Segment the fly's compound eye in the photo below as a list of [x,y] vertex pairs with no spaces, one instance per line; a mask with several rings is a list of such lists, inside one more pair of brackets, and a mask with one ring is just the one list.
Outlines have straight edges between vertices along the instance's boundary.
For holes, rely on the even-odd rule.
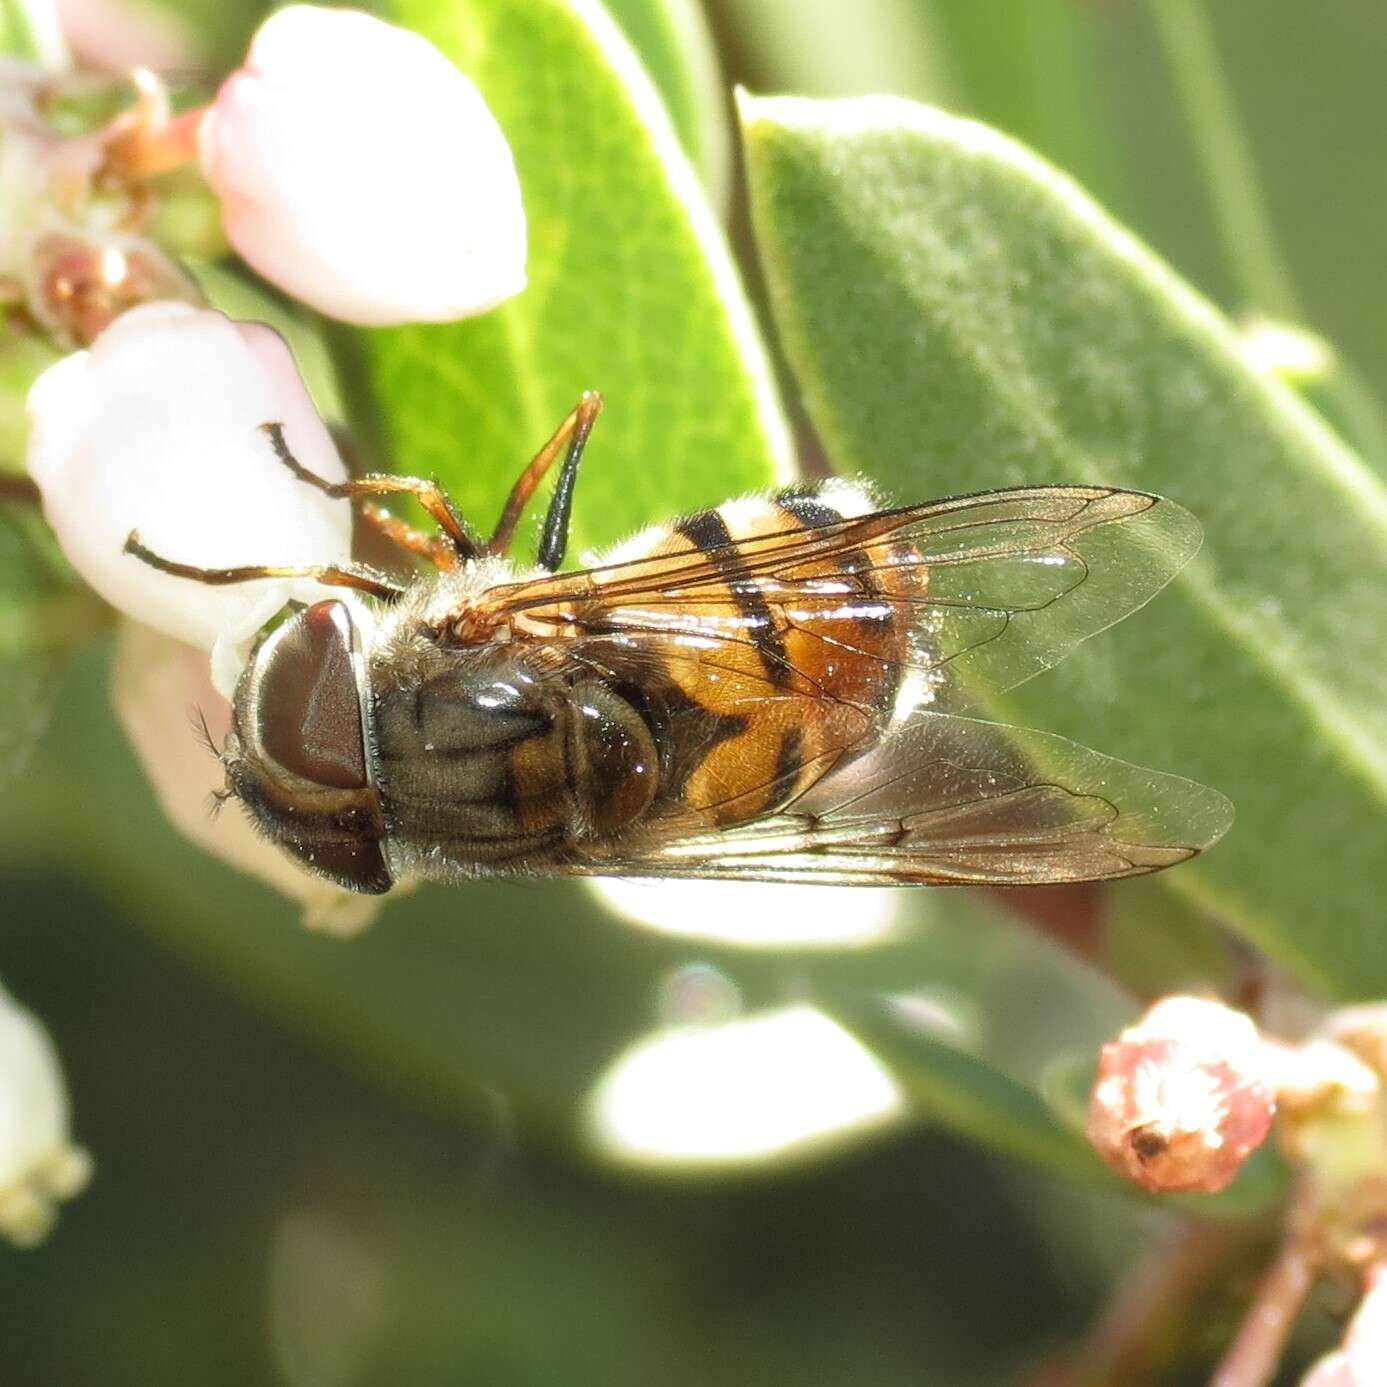
[[230,785],[273,839],[315,872],[355,891],[376,894],[389,890],[392,880],[382,846],[384,828],[378,795],[370,778],[351,614],[344,602],[320,601],[289,618],[259,647],[237,691],[235,717],[242,752],[227,768]]
[[263,663],[256,708],[256,730],[262,749],[281,766],[313,784],[342,789],[363,789],[369,784],[359,694],[352,654],[352,624],[344,603],[328,600],[305,609],[276,632]]

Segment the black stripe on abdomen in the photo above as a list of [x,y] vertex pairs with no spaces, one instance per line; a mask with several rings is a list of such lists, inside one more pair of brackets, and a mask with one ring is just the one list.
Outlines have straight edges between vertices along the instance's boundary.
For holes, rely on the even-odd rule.
[[818,528],[843,521],[844,516],[807,487],[785,489],[775,496],[775,504],[786,514],[807,528]]
[[[845,517],[807,486],[784,490],[776,495],[775,504],[787,515],[807,528],[814,529],[841,522]],[[861,587],[862,596],[870,598],[882,595],[871,571],[871,559],[863,549],[847,549],[833,557],[839,571],[855,576]],[[889,626],[891,617],[873,618],[878,624],[885,623]]]
[[804,764],[804,732],[800,725],[790,725],[782,733],[775,771],[768,792],[767,802],[761,813],[769,813],[780,807],[798,788],[799,777]]
[[[873,569],[872,555],[864,548],[845,548],[828,558],[840,572],[855,581],[864,604],[873,603],[872,614],[859,617],[856,624],[869,651],[895,639],[897,620],[895,608]],[[838,523],[847,519],[809,484],[782,491],[775,496],[775,503],[785,515],[811,530]],[[884,706],[894,698],[903,674],[900,660],[864,652],[866,658],[877,661],[883,670],[883,678],[875,701]]]
[[717,511],[707,510],[682,519],[675,527],[676,532],[715,562],[740,614],[747,620],[771,682],[783,687],[793,677],[782,633],[777,627],[769,607],[755,580],[748,575],[740,553],[722,516]]

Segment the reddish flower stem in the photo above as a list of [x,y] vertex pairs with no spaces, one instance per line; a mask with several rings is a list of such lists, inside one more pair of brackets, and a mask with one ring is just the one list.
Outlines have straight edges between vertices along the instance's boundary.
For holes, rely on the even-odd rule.
[[1176,1329],[1190,1320],[1212,1282],[1248,1241],[1249,1231],[1239,1226],[1192,1220],[1177,1229],[1129,1272],[1077,1352],[1065,1362],[1052,1364],[1032,1382],[1032,1387],[1094,1387],[1098,1384],[1128,1384],[1161,1380],[1167,1374],[1169,1348],[1185,1339]]
[[208,108],[204,106],[173,117],[157,125],[138,124],[114,142],[108,152],[108,166],[119,170],[127,179],[142,180],[172,171],[194,161],[197,157],[199,128]]
[[1301,1241],[1293,1235],[1264,1275],[1236,1336],[1210,1381],[1210,1387],[1263,1387],[1274,1378],[1289,1335],[1317,1276],[1318,1267]]

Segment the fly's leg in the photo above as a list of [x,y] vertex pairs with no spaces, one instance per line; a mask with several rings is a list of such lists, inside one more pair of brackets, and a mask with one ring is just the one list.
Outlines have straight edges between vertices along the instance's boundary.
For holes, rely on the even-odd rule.
[[427,534],[404,521],[383,507],[367,502],[360,507],[360,517],[386,538],[405,551],[423,557],[441,571],[450,571],[458,567],[459,557],[455,545],[447,538]]
[[132,531],[125,541],[124,550],[156,570],[178,577],[216,586],[233,585],[265,578],[301,578],[315,580],[329,586],[345,587],[366,593],[388,603],[397,602],[405,590],[383,575],[364,567],[355,565],[283,566],[258,565],[224,568],[204,568],[169,560],[155,553],[142,544],[137,532]]
[[551,572],[558,568],[566,548],[573,490],[578,465],[593,425],[603,405],[602,397],[596,391],[588,391],[522,472],[512,488],[495,531],[485,547],[488,554],[503,554],[508,550],[522,512],[562,449],[567,446],[557,485],[544,523],[539,554],[540,565]]
[[[374,474],[340,483],[330,483],[302,466],[288,448],[281,422],[268,422],[260,426],[270,439],[279,460],[298,478],[333,498],[342,499],[390,494],[412,494],[441,527],[456,559],[465,560],[477,558],[481,552],[441,486],[434,480],[388,474]],[[412,551],[433,557],[427,537],[398,521],[400,530],[390,536]],[[413,537],[408,541],[398,538],[408,530],[423,547],[417,547]],[[371,518],[371,522],[390,534],[378,520]]]

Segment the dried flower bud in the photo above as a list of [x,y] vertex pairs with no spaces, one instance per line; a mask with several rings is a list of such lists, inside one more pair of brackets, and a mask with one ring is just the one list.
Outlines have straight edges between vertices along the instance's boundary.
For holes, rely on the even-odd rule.
[[0,988],[0,1233],[21,1246],[33,1245],[45,1235],[53,1220],[56,1201],[73,1196],[85,1185],[90,1173],[90,1157],[70,1143],[67,1096],[59,1064],[48,1035],[38,1021]]
[[205,649],[246,640],[292,596],[311,600],[323,591],[313,583],[273,580],[216,588],[156,571],[122,549],[132,529],[155,554],[202,567],[257,564],[298,565],[342,562],[350,557],[351,511],[295,478],[277,459],[261,424],[282,421],[287,441],[305,467],[334,482],[345,478],[345,469],[280,336],[261,324],[235,323],[218,312],[159,302],[124,313],[92,346],[53,365],[35,383],[29,395],[29,471],[43,493],[44,510],[70,562],[103,597],[134,618]]
[[1340,1010],[1330,1017],[1326,1030],[1331,1039],[1354,1054],[1375,1073],[1380,1080],[1387,1081],[1387,1004],[1366,1004]]
[[151,241],[128,235],[51,230],[38,237],[31,247],[24,271],[27,305],[33,317],[47,329],[61,346],[90,345],[121,313],[138,304],[173,299],[201,306],[205,301],[194,280]]
[[1341,1348],[1320,1360],[1302,1380],[1301,1387],[1380,1387],[1387,1382],[1387,1270],[1380,1265],[1369,1270],[1365,1293],[1349,1325]]
[[1381,1082],[1372,1069],[1342,1044],[1323,1038],[1315,1038],[1293,1047],[1272,1043],[1268,1050],[1274,1063],[1274,1078],[1279,1109],[1284,1117],[1313,1119],[1318,1115],[1371,1113],[1380,1101]]
[[1088,1139],[1116,1170],[1152,1192],[1217,1191],[1231,1182],[1250,1153],[1265,1139],[1275,1114],[1275,1094],[1259,1035],[1248,1017],[1219,1003],[1188,997],[1172,997],[1155,1004],[1139,1022],[1102,1049],[1089,1112]]
[[484,312],[525,287],[526,228],[517,176],[506,140],[477,88],[425,38],[358,12],[294,5],[277,12],[260,27],[243,68],[227,79],[201,125],[200,144],[204,174],[223,200],[226,233],[240,255],[270,281],[331,316],[366,325],[449,320]]

